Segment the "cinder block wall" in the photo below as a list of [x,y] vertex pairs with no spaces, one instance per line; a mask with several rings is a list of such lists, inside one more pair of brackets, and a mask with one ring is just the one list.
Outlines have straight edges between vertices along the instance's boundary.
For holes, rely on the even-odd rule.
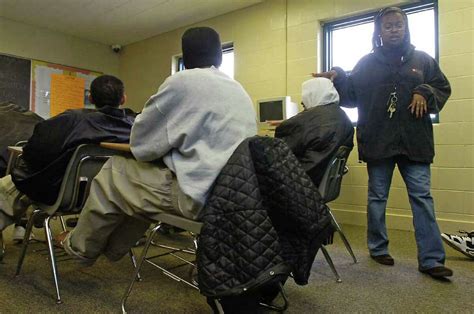
[[[455,229],[454,224],[469,230],[473,230],[474,212],[474,0],[462,0],[449,1],[445,0],[439,2],[439,29],[440,65],[450,81],[453,89],[452,95],[445,108],[440,115],[440,123],[435,128],[436,157],[433,167],[433,195],[435,199],[438,211],[438,219],[455,222],[446,226],[448,230]],[[465,225],[464,222],[471,222]]]
[[[260,98],[286,95],[286,0],[272,0],[244,9],[240,10],[192,25],[193,26],[209,26],[215,28],[220,34],[222,43],[233,42],[235,54],[235,78],[241,83],[251,96],[254,101]],[[121,54],[120,65],[120,72],[127,89],[129,100],[129,104],[139,111],[150,95],[156,91],[165,78],[171,74],[171,61],[173,56],[181,53],[181,36],[188,27],[184,27],[137,43],[125,46]]]
[[0,53],[12,55],[29,59],[44,61],[112,74],[118,76],[119,68],[119,57],[117,53],[112,52],[109,46],[69,35],[44,28],[33,26],[10,20],[0,17]]
[[[351,1],[347,0],[267,0],[260,4],[211,19],[194,25],[204,25],[213,27],[221,34],[222,42],[233,42],[235,50],[235,78],[242,83],[254,101],[261,98],[290,95],[297,104],[301,101],[300,91],[302,82],[309,78],[309,73],[320,70],[321,58],[321,22],[348,16],[400,3],[402,1],[372,0]],[[439,0],[439,32],[440,66],[452,83],[453,94],[440,117],[440,124],[435,126],[436,157],[432,169],[432,184],[438,220],[443,231],[455,231],[460,228],[474,229],[474,132],[473,67],[474,61],[473,0]],[[129,105],[140,111],[145,102],[171,72],[172,56],[180,53],[180,37],[186,28],[182,28],[125,47],[120,59],[120,75],[124,79],[129,97]],[[358,162],[356,148],[349,160],[350,171],[344,180],[341,197],[331,206],[340,223],[366,225],[367,176],[365,165]],[[400,175],[396,172],[393,181],[388,207],[388,227],[407,230],[412,229],[411,217],[406,190]]]

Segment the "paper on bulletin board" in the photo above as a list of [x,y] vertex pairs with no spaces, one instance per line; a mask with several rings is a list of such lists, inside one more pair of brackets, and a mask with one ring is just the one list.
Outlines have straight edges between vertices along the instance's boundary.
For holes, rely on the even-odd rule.
[[69,109],[79,109],[84,107],[84,89],[85,79],[68,75],[58,74],[51,74],[51,84],[50,113],[51,117],[55,116]]
[[[55,74],[61,74],[84,79],[84,84],[82,90],[82,104],[81,108],[86,107],[93,107],[89,102],[88,98],[91,82],[103,73],[66,66],[36,60],[32,60],[32,80],[30,106],[32,111],[36,112],[37,114],[46,119],[51,117],[51,101],[52,93],[51,88],[52,76]],[[72,109],[68,103],[68,109]]]

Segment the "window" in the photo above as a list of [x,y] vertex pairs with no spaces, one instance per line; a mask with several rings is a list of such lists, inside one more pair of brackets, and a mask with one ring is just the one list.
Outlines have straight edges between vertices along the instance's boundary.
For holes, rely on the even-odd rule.
[[[372,49],[372,43],[371,41],[374,27],[373,22],[378,11],[367,14],[336,21],[325,24],[323,28],[324,35],[323,46],[324,59],[323,60],[323,70],[327,71],[334,66],[339,66],[349,73],[360,58],[369,53]],[[412,44],[419,50],[423,50],[438,60],[437,33],[437,2],[423,2],[400,7],[407,13]],[[357,108],[343,108],[350,118],[353,123],[357,122]],[[432,115],[433,121],[438,122],[438,115]]]
[[[222,50],[223,53],[222,58],[222,63],[219,69],[223,72],[227,74],[229,77],[234,78],[234,50],[232,42],[231,44],[227,44],[223,45]],[[173,73],[178,72],[185,69],[182,56],[181,55],[176,57],[176,65],[175,69]]]

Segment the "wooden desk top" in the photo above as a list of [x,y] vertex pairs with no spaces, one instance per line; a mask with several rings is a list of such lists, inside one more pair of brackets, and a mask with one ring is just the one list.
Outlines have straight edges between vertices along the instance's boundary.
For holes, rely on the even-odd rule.
[[100,145],[102,147],[115,150],[127,152],[131,152],[130,145],[127,143],[117,143],[105,142],[101,142]]
[[12,153],[19,154],[21,154],[23,151],[23,147],[21,146],[8,146],[8,151]]
[[14,166],[15,162],[19,155],[21,155],[23,151],[23,147],[21,146],[8,146],[9,157],[8,160],[6,171],[6,175],[10,174]]

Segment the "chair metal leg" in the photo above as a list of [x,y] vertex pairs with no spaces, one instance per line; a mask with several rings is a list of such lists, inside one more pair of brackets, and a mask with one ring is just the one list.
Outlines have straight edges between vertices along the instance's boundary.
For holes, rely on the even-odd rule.
[[[189,272],[189,276],[192,284],[198,289],[199,289],[199,285],[197,279],[197,268],[196,261],[194,261],[193,266],[192,264]],[[198,243],[197,238],[195,234],[191,233],[191,234],[193,237],[193,238],[194,249],[196,253],[197,255]]]
[[52,273],[56,291],[56,301],[57,305],[62,303],[59,289],[59,281],[56,262],[54,250],[54,247],[52,233],[50,227],[50,221],[51,217],[49,215],[45,220],[44,222],[45,234],[47,242],[48,247]]
[[[136,259],[134,253],[132,249],[130,249],[129,254],[132,264],[135,270],[137,267]],[[136,280],[139,281],[143,280],[142,279],[139,273],[138,272]]]
[[62,216],[59,216],[59,218],[63,232],[67,231],[65,222]]
[[1,230],[0,232],[0,262],[2,261],[5,254],[5,245],[3,239],[3,234]]
[[339,225],[335,219],[335,218],[330,210],[329,209],[329,213],[331,217],[331,219],[336,230],[340,235],[343,242],[346,248],[350,254],[354,261],[354,263],[356,263],[358,262],[352,249],[348,241]]
[[28,245],[30,241],[29,241],[33,226],[33,223],[36,216],[40,211],[35,209],[28,220],[22,245],[22,249],[17,265],[15,276],[19,276],[24,260],[27,250]]
[[258,304],[261,306],[272,310],[283,313],[282,312],[286,311],[289,305],[288,299],[284,290],[283,285],[280,281],[278,284],[279,286],[280,292],[279,292],[282,297],[284,304],[279,306],[277,305],[268,304],[261,302]]
[[147,252],[156,233],[161,227],[161,224],[159,224],[154,228],[153,228],[148,237],[139,259],[137,267],[136,267],[132,278],[131,279],[130,283],[122,299],[122,313],[127,313],[126,310],[126,302],[132,290],[134,284],[144,261],[146,257]]
[[329,265],[336,278],[336,282],[341,283],[339,282],[343,282],[342,281],[336,269],[330,256],[325,247],[326,246],[321,246],[321,250],[323,253],[327,262]]
[[338,232],[340,234],[341,238],[343,241],[345,245],[345,246],[352,257],[355,264],[356,263],[358,262],[352,249],[347,239],[342,231],[342,230],[339,229]]

